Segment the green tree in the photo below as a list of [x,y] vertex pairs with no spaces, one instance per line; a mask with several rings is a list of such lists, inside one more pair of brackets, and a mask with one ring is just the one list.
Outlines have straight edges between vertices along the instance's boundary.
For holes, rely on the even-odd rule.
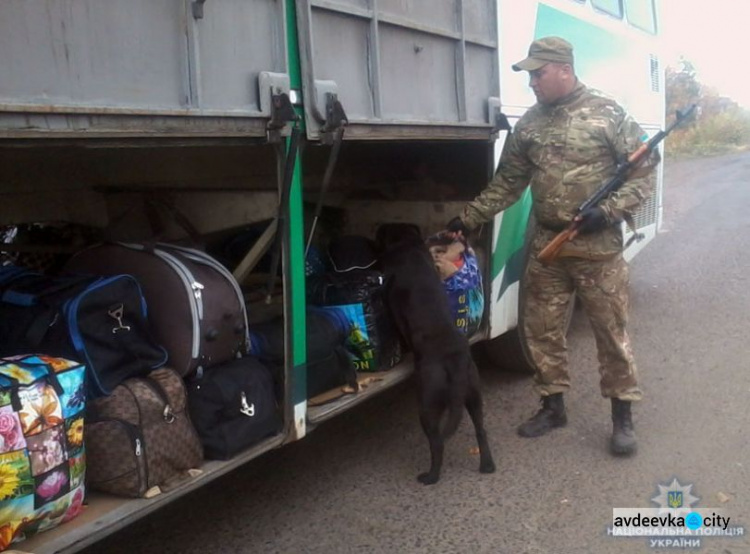
[[693,64],[683,58],[678,69],[667,67],[666,72],[666,119],[669,124],[674,118],[677,109],[681,109],[694,104],[698,105],[696,117],[679,128],[667,139],[665,147],[667,156],[694,156],[718,154],[748,148],[750,144],[750,113],[735,102],[699,82]]

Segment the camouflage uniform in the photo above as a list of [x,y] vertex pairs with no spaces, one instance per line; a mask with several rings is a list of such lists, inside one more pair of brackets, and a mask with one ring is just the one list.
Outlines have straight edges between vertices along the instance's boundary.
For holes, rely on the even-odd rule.
[[536,104],[519,120],[506,142],[497,173],[487,188],[473,201],[467,204],[461,216],[463,223],[471,230],[518,200],[526,186],[532,187],[533,212],[538,223],[525,276],[524,331],[529,353],[537,369],[536,381],[543,396],[567,391],[570,385],[564,320],[571,294],[576,291],[591,322],[597,344],[602,394],[606,397],[634,401],[642,398],[637,382],[637,372],[626,330],[628,294],[628,268],[622,257],[623,244],[620,226],[614,224],[630,217],[653,192],[655,184],[653,169],[660,159],[656,152],[626,184],[600,204],[611,225],[599,232],[579,236],[565,246],[559,259],[546,267],[538,261],[537,254],[555,235],[572,221],[577,207],[614,174],[618,160],[634,152],[643,142],[645,131],[612,99],[579,83],[569,95],[550,105]]

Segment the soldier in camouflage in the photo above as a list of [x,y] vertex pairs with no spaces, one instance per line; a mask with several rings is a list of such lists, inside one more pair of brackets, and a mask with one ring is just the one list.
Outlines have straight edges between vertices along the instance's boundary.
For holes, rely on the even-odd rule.
[[[634,152],[646,138],[644,131],[614,100],[580,83],[575,75],[572,45],[559,37],[546,37],[531,43],[528,57],[513,66],[514,71],[527,70],[537,103],[524,114],[505,143],[498,170],[487,188],[447,225],[450,232],[466,234],[518,200],[526,187],[531,186],[536,226],[524,279],[525,299],[521,328],[531,360],[536,368],[535,379],[543,402],[540,411],[517,429],[522,437],[537,437],[568,423],[562,396],[570,387],[566,341],[566,315],[574,291],[590,319],[597,345],[602,395],[612,401],[613,434],[610,445],[614,454],[635,453],[636,443],[630,407],[631,402],[641,400],[637,371],[626,330],[628,295],[628,268],[622,256],[623,246],[621,226],[655,190],[654,167],[660,162],[655,152],[626,183],[600,204],[576,216],[576,209],[614,174],[618,160]],[[567,243],[557,260],[544,266],[536,256],[555,235],[569,225],[575,216],[581,223],[578,237]]]

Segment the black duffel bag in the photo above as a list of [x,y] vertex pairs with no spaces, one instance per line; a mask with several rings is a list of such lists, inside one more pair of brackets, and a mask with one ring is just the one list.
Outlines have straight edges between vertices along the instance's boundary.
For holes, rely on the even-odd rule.
[[138,282],[130,275],[118,275],[110,277],[76,276],[51,277],[31,272],[23,268],[7,266],[0,268],[0,356],[9,356],[40,352],[53,356],[74,360],[86,365],[87,371],[86,381],[87,395],[92,398],[108,395],[118,385],[128,378],[145,375],[166,363],[167,355],[164,349],[153,341],[148,325],[146,305]]
[[[306,327],[307,381],[307,398],[311,398],[329,390],[346,385],[357,388],[357,377],[354,362],[346,347],[346,342],[350,332],[350,322],[341,311],[309,307],[307,311]],[[250,352],[273,369],[276,376],[277,385],[281,387],[284,359],[284,330],[283,319],[279,318],[250,326]]]
[[282,430],[282,419],[274,390],[273,378],[269,370],[252,356],[229,361],[198,372],[187,384],[190,417],[203,445],[206,458],[226,460],[265,438],[276,434]]

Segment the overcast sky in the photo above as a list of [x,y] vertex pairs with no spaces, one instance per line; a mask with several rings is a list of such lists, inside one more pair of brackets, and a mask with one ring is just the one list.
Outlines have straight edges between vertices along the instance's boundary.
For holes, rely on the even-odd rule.
[[750,39],[750,0],[661,0],[661,27],[666,49],[667,65],[674,65],[680,54],[693,63],[698,71],[698,79],[701,83],[711,86],[746,107],[750,109],[750,64],[748,43]]

